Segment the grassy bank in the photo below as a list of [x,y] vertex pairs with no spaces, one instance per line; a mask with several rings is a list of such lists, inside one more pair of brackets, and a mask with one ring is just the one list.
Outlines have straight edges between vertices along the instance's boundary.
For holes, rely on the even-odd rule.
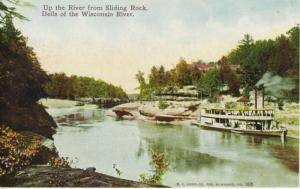
[[286,127],[288,130],[288,137],[297,138],[299,139],[299,104],[295,103],[287,103],[283,106],[283,110],[277,110],[276,113],[276,120],[280,126]]

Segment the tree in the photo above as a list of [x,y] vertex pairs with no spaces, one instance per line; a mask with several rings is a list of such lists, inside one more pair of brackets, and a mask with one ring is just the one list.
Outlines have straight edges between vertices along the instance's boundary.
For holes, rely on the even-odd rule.
[[286,94],[287,98],[295,102],[299,102],[299,33],[300,29],[298,24],[297,26],[294,27],[287,32],[288,38],[288,39],[293,50],[292,61],[291,66],[287,71],[287,75],[289,75],[294,81],[296,85],[294,86],[296,86],[293,90]]
[[263,76],[267,72],[284,77],[288,77],[293,79],[296,84],[296,88],[291,91],[287,92],[285,96],[286,98],[294,101],[298,101],[299,97],[299,25],[289,30],[286,35],[282,35],[278,37],[274,40],[259,40],[254,42],[250,35],[245,35],[243,40],[240,41],[238,47],[232,50],[227,57],[229,64],[240,64],[240,68],[238,71],[239,76],[241,85],[244,89],[245,92],[253,90],[253,89],[256,84]]
[[159,88],[164,87],[165,87],[167,83],[166,80],[166,75],[164,66],[160,66],[158,72],[158,79],[157,77],[158,83],[157,83],[159,87]]
[[5,17],[2,25],[0,28],[0,73],[0,96],[6,103],[19,104],[21,105],[30,104],[35,102],[46,95],[45,90],[44,92],[43,84],[49,79],[44,70],[42,70],[33,49],[27,46],[27,39],[21,35],[21,34],[14,26],[12,21],[12,17],[8,13]]
[[268,61],[269,67],[269,71],[271,71],[281,76],[287,75],[286,74],[286,73],[292,66],[294,60],[293,59],[295,55],[293,51],[293,48],[287,37],[283,35],[279,36],[281,37],[276,38],[274,45],[274,47],[272,50],[272,57],[271,55]]
[[177,86],[176,70],[177,69],[170,69],[172,70],[168,70],[165,72],[165,76],[166,86]]
[[243,65],[244,63],[245,58],[248,56],[254,44],[254,40],[253,39],[249,34],[245,34],[243,39],[239,41],[238,47],[230,52],[228,56],[228,61],[233,64],[239,64]]
[[136,88],[140,90],[139,97],[140,100],[145,100],[149,99],[152,91],[148,84],[146,82],[144,77],[144,73],[140,71],[138,71],[138,72],[135,76],[136,78],[139,83],[139,87],[138,88]]
[[190,77],[192,81],[192,84],[195,85],[200,81],[201,77],[201,73],[196,64],[193,64],[193,65],[190,71]]
[[219,69],[217,68],[213,68],[206,71],[204,71],[201,75],[201,79],[198,85],[198,88],[200,88],[206,93],[210,96],[208,97],[214,97],[215,93],[221,90],[220,89],[220,88],[223,84],[220,77]]
[[219,61],[220,67],[220,79],[222,82],[227,84],[229,88],[229,92],[234,96],[238,96],[240,95],[239,90],[239,82],[237,76],[231,69],[227,62],[227,61],[226,57],[221,57],[223,58]]
[[149,85],[154,89],[155,89],[159,86],[158,81],[159,77],[158,79],[159,72],[158,74],[158,68],[157,70],[156,66],[153,66],[151,69],[149,76]]
[[183,59],[182,58],[179,62],[179,64],[177,64],[176,69],[176,74],[177,82],[179,86],[190,85],[192,84],[192,81],[190,75],[190,69],[188,67],[187,62]]
[[[29,7],[33,6],[29,2],[20,0],[9,0],[3,1],[5,0],[1,1],[0,2],[0,24],[4,24],[5,22],[5,18],[8,16],[12,18],[16,17],[22,20],[28,20],[28,19],[16,11],[16,6],[22,6]],[[7,4],[11,4],[12,6],[7,5]],[[7,3],[4,3],[5,2]]]
[[47,92],[49,96],[53,98],[68,99],[75,100],[73,99],[82,97],[107,98],[113,98],[128,99],[127,95],[121,87],[113,85],[104,81],[100,80],[96,80],[91,77],[80,77],[73,75],[69,77],[62,73],[55,73],[50,75],[50,80],[45,86]]

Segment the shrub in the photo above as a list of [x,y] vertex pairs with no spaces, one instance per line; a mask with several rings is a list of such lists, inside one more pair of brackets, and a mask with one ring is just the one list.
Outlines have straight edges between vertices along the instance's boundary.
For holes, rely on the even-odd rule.
[[140,177],[140,181],[147,184],[157,185],[162,184],[162,177],[169,169],[169,163],[165,156],[165,154],[161,153],[153,152],[152,150],[152,159],[150,163],[149,162],[150,166],[154,169],[152,170],[153,174],[151,175],[145,174],[141,174]]
[[167,103],[164,101],[163,100],[159,100],[159,109],[165,109],[169,106],[168,103]]
[[237,107],[237,103],[235,102],[226,102],[225,104],[225,108],[228,109],[232,109]]
[[33,157],[38,153],[41,146],[41,142],[35,141],[35,143],[28,144],[23,136],[15,132],[9,128],[8,127],[0,126],[0,177],[10,174],[11,174],[20,169],[31,164]]
[[70,168],[72,163],[74,162],[70,161],[68,157],[64,158],[65,157],[53,157],[53,159],[52,157],[48,163],[51,166],[56,168],[60,167],[63,168]]

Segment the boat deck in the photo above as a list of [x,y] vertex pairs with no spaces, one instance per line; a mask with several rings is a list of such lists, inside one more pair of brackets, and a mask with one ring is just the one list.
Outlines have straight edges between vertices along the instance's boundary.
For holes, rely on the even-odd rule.
[[215,126],[204,124],[202,124],[198,122],[192,122],[192,125],[195,125],[203,128],[206,129],[214,130],[225,131],[241,134],[259,135],[260,136],[272,136],[279,137],[284,136],[284,138],[287,134],[287,129],[283,129],[269,130],[247,130],[235,128],[229,127],[225,127]]

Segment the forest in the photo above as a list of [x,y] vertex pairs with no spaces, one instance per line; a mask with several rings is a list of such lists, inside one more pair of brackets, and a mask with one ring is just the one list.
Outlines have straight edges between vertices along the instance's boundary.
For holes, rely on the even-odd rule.
[[124,90],[119,86],[115,86],[104,81],[100,79],[96,80],[91,77],[84,77],[72,75],[69,77],[62,73],[55,73],[49,75],[50,79],[45,85],[45,89],[49,97],[53,98],[68,99],[73,100],[77,98],[83,97],[106,98],[112,98],[127,99],[128,97]]
[[[292,90],[280,91],[281,95],[279,100],[298,102],[299,98],[299,26],[295,26],[288,31],[285,35],[282,34],[274,39],[260,40],[255,41],[249,34],[244,35],[243,39],[239,41],[237,47],[231,50],[229,54],[220,58],[217,62],[211,62],[207,63],[201,60],[195,62],[189,63],[181,57],[175,68],[169,70],[165,70],[164,66],[153,66],[147,78],[144,73],[140,71],[135,76],[140,86],[136,88],[140,90],[140,100],[150,99],[152,94],[165,88],[175,86],[181,87],[185,85],[192,85],[196,86],[198,90],[212,100],[221,94],[229,94],[234,96],[238,96],[242,95],[248,97],[250,91],[254,89],[259,80],[267,73],[275,76],[279,78],[289,79],[293,82],[293,86]],[[210,69],[198,70],[199,64],[206,65],[213,64]]]

